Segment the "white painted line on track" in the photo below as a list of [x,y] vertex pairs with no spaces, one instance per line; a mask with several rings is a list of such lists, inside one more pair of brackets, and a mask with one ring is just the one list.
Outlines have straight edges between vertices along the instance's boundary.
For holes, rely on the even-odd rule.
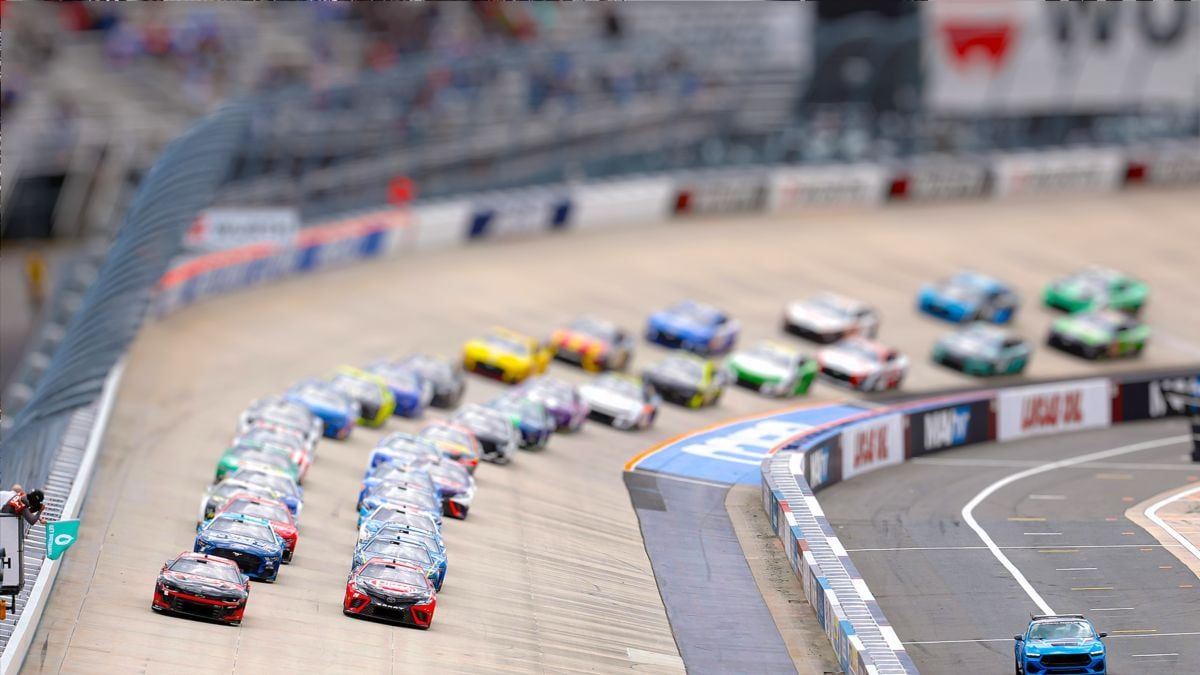
[[1178,500],[1200,492],[1200,485],[1177,493],[1154,504],[1144,511],[1145,516],[1168,533],[1196,558],[1200,560],[1200,550],[1185,537],[1157,515],[1158,510],[1164,506]]
[[984,543],[994,556],[1009,572],[1017,583],[1026,593],[1036,606],[1046,614],[1055,614],[1054,610],[1037,591],[1023,574],[1001,550],[984,528],[978,524],[973,515],[974,509],[988,497],[1003,487],[1022,479],[1056,469],[1114,457],[1143,450],[1165,446],[1189,440],[1191,435],[1172,437],[1122,446],[1108,450],[1085,454],[1033,467],[1013,474],[994,482],[982,490],[963,507],[961,514],[964,520]]
[[1023,534],[1027,536],[1062,536],[1062,532],[1024,532]]
[[[929,458],[923,457],[909,461],[916,463],[945,466],[1019,468],[1045,466],[1045,462],[1037,460],[1013,460],[978,458]],[[1085,470],[1097,469],[1137,471],[1181,471],[1194,466],[1189,457],[1183,457],[1184,461],[1177,463],[1135,463],[1113,462],[1087,462],[1062,468]],[[1028,499],[1047,498],[1056,498],[1053,496],[1029,495]]]
[[1120,611],[1130,611],[1136,609],[1132,607],[1120,607],[1118,608],[1091,608],[1087,611],[1097,612]]
[[1161,653],[1159,654],[1130,654],[1129,656],[1133,658],[1143,658],[1166,657],[1176,657],[1180,655],[1179,653]]
[[1052,495],[1032,494],[1027,496],[1027,499],[1034,500],[1066,500],[1066,495]]
[[[1051,546],[1061,549],[1074,549],[1137,548],[1180,548],[1180,544],[1136,544],[1080,545],[1055,543],[1037,546],[1000,546],[1000,550],[1036,550],[1045,549]],[[986,546],[946,546],[942,547],[909,547],[845,549],[847,553],[858,552],[888,552],[911,551],[950,550],[991,550]]]
[[1056,568],[1055,572],[1056,571],[1093,571],[1099,569],[1095,567],[1079,567],[1077,568]]

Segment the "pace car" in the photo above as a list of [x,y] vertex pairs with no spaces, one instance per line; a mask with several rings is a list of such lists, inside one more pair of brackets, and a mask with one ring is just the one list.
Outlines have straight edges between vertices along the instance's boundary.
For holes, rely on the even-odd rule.
[[323,421],[323,436],[341,440],[349,436],[361,412],[357,402],[343,394],[329,383],[313,379],[309,379],[301,382],[289,389],[284,398],[303,405]]
[[1055,280],[1046,286],[1043,296],[1045,305],[1071,313],[1106,308],[1111,308],[1137,314],[1146,301],[1149,291],[1147,284],[1116,270],[1093,266]]
[[271,470],[259,468],[245,468],[237,471],[229,476],[229,480],[238,481],[262,486],[270,491],[272,497],[285,504],[298,520],[303,504],[303,490],[296,481],[287,474]]
[[626,368],[632,356],[633,340],[623,329],[613,323],[592,317],[585,316],[574,319],[565,326],[554,331],[551,335],[549,343],[555,350],[555,358],[570,363],[578,365],[588,371],[622,370]]
[[1013,332],[981,322],[977,322],[943,335],[934,345],[931,360],[947,367],[971,375],[981,376],[1015,374],[1022,372],[1028,363],[1032,350],[1028,342]]
[[399,366],[413,370],[420,374],[423,379],[432,386],[433,393],[430,402],[430,406],[447,409],[456,407],[464,392],[466,383],[461,367],[447,359],[419,353],[410,355],[394,363]]
[[649,428],[653,423],[662,400],[653,387],[638,377],[607,373],[578,388],[580,395],[588,406],[590,419],[605,423],[622,430]]
[[353,367],[341,366],[330,380],[332,386],[358,403],[360,409],[358,423],[370,427],[380,427],[394,414],[396,403],[391,391],[387,384],[382,378]]
[[300,467],[293,459],[289,449],[264,443],[260,441],[236,440],[234,444],[225,450],[218,461],[213,482],[219,482],[229,475],[243,468],[256,467],[260,468],[264,467],[286,473],[299,483],[301,478]]
[[728,373],[713,362],[690,354],[680,353],[666,358],[643,372],[643,380],[654,387],[664,400],[680,405],[696,408],[717,403],[729,381]]
[[394,414],[411,418],[420,417],[434,396],[434,387],[432,382],[425,379],[417,369],[386,361],[375,361],[365,366],[363,370],[382,379],[391,392],[395,403]]
[[586,404],[579,394],[577,387],[568,382],[550,377],[538,377],[524,384],[518,391],[519,395],[541,404],[553,419],[555,431],[570,432],[577,431],[586,419],[589,411]]
[[373,450],[369,458],[368,467],[375,467],[382,463],[399,459],[398,463],[403,465],[414,464],[433,464],[441,461],[442,455],[440,448],[429,439],[413,434],[405,432],[394,432],[381,439]]
[[540,449],[546,446],[555,427],[554,420],[547,412],[543,404],[517,392],[497,397],[486,405],[510,416],[514,426],[518,431],[520,447],[528,449]]
[[465,370],[497,379],[509,384],[518,383],[533,375],[543,373],[553,356],[553,349],[548,345],[521,333],[496,327],[481,337],[467,341],[463,349],[463,366]]
[[343,607],[344,614],[385,620],[426,629],[430,627],[436,607],[436,590],[419,566],[382,559],[371,559],[351,573],[347,581]]
[[214,620],[236,626],[243,620],[250,591],[249,578],[242,573],[234,561],[222,557],[186,552],[175,558],[166,561],[158,574],[151,607],[156,611]]
[[1096,631],[1092,623],[1081,614],[1064,615],[1036,615],[1032,617],[1024,634],[1014,635],[1014,652],[1015,672],[1019,675],[1043,675],[1064,674],[1107,675],[1107,650],[1102,640],[1108,633]]
[[856,337],[843,340],[821,350],[817,356],[822,376],[830,381],[862,391],[880,391],[898,388],[907,372],[909,363],[908,358],[895,349],[865,338]]
[[301,435],[307,447],[311,450],[323,434],[324,425],[321,419],[306,406],[282,396],[271,396],[254,401],[244,410],[239,419],[238,434],[244,433],[261,425],[268,425],[292,430]]
[[386,504],[378,507],[362,520],[359,529],[358,539],[363,542],[380,531],[386,524],[393,523],[409,526],[440,533],[439,517],[416,506]]
[[474,473],[478,465],[481,452],[479,442],[469,429],[454,424],[446,420],[435,420],[423,427],[417,434],[432,441],[441,449],[443,456],[464,467],[467,471]]
[[922,287],[918,295],[918,308],[925,313],[938,318],[958,323],[974,321],[986,321],[1002,325],[1012,320],[1019,305],[1019,298],[1015,291],[1002,281],[975,272],[963,270],[950,277]]
[[481,459],[500,464],[509,463],[515,454],[518,446],[518,436],[509,416],[497,410],[476,404],[469,404],[459,409],[451,419],[452,423],[464,427],[472,432],[481,445]]
[[366,492],[362,497],[359,507],[359,524],[377,508],[386,504],[413,506],[418,507],[422,510],[436,515],[436,520],[440,528],[442,523],[443,503],[439,493],[424,489],[419,484],[397,481],[392,481],[379,484]]
[[352,561],[352,570],[357,568],[373,558],[378,558],[406,563],[418,566],[423,570],[427,578],[434,584],[435,590],[441,591],[443,580],[440,568],[425,545],[413,539],[402,537],[383,538],[376,535],[365,545],[355,551]]
[[272,529],[270,523],[263,519],[239,514],[225,513],[218,515],[199,530],[194,543],[194,552],[226,558],[235,562],[241,570],[252,579],[274,583],[283,563],[284,542]]
[[880,319],[878,311],[863,302],[831,293],[821,293],[809,299],[790,303],[784,308],[783,327],[785,331],[806,339],[824,344],[832,343],[850,336],[864,336],[873,338],[878,334]]
[[1088,359],[1130,356],[1136,356],[1142,352],[1151,333],[1150,328],[1132,315],[1114,309],[1106,309],[1075,314],[1056,320],[1052,326],[1047,342],[1051,347]]
[[709,305],[690,301],[684,301],[649,315],[646,330],[646,340],[667,347],[685,350],[703,356],[722,354],[732,349],[740,333],[740,323],[722,311]]
[[475,480],[467,470],[457,463],[446,461],[429,467],[429,473],[436,485],[441,496],[444,515],[461,520],[466,518],[475,494]]
[[726,362],[731,380],[741,386],[753,389],[769,396],[786,397],[804,394],[808,391],[819,369],[815,360],[806,357],[794,349],[771,341],[761,341],[748,350],[736,352]]
[[286,564],[291,562],[298,542],[298,530],[294,517],[283,503],[273,499],[248,493],[235,494],[217,510],[216,515],[227,513],[251,516],[268,521],[272,529],[282,540],[284,545],[283,562]]

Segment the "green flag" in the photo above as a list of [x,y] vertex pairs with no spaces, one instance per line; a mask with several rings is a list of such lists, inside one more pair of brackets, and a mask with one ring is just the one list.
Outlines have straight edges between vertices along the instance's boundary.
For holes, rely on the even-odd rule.
[[47,557],[52,560],[56,560],[69,548],[74,544],[78,537],[80,520],[61,520],[46,523],[47,534],[46,538],[47,546]]

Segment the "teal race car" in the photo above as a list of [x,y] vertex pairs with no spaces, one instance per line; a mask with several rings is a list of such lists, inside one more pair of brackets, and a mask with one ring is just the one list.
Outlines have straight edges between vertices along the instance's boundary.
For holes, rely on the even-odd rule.
[[975,322],[961,329],[950,332],[942,336],[933,347],[932,360],[941,365],[971,375],[982,376],[1016,374],[1022,372],[1028,363],[1032,349],[1028,342],[1011,331],[982,322]]
[[1113,309],[1105,309],[1073,315],[1060,319],[1053,324],[1047,341],[1049,345],[1063,351],[1092,360],[1108,357],[1136,356],[1142,352],[1151,333],[1150,328],[1131,315]]
[[804,394],[808,391],[819,370],[817,362],[786,346],[769,341],[760,341],[747,350],[737,352],[727,359],[726,366],[732,380],[741,386],[752,389],[769,396],[786,397]]
[[1105,308],[1111,308],[1133,313],[1139,312],[1145,303],[1149,292],[1147,284],[1115,270],[1093,266],[1056,280],[1047,285],[1044,291],[1043,300],[1046,306],[1066,311],[1071,313]]

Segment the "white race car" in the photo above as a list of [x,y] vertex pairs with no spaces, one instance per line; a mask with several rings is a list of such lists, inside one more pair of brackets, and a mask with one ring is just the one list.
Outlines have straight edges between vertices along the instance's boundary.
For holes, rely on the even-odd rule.
[[589,407],[589,417],[594,420],[604,422],[623,430],[648,428],[652,425],[662,400],[651,386],[637,377],[609,373],[598,377],[590,383],[580,386],[579,394]]
[[785,309],[783,327],[785,331],[816,342],[829,344],[847,337],[859,335],[874,338],[878,332],[880,320],[878,312],[873,308],[859,301],[831,293],[822,293],[809,299],[790,303]]
[[898,388],[908,369],[909,361],[907,357],[896,350],[869,339],[854,336],[818,351],[817,357],[823,377],[828,380],[851,387],[860,391],[880,391]]

